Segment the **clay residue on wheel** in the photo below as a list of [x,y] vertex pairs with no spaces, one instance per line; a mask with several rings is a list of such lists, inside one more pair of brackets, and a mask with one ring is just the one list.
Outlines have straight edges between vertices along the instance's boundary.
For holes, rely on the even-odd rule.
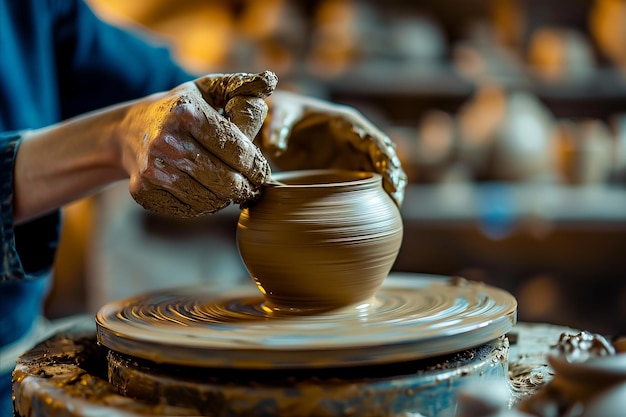
[[106,350],[97,344],[93,332],[83,334],[59,334],[43,342],[28,352],[19,359],[13,374],[14,411],[16,416],[40,416],[51,417],[71,415],[82,416],[105,415],[113,417],[134,416],[155,416],[172,415],[187,416],[200,415],[197,409],[160,404],[155,405],[120,395],[116,388],[108,383],[106,372]]

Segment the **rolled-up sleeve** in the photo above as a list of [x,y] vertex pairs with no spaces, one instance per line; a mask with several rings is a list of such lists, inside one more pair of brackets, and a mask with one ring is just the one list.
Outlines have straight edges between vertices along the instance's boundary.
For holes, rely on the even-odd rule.
[[56,251],[59,234],[59,225],[60,215],[58,211],[18,226],[13,223],[13,172],[16,153],[21,141],[21,132],[0,132],[0,236],[2,252],[2,264],[0,272],[0,282],[38,278],[49,273],[53,263]]

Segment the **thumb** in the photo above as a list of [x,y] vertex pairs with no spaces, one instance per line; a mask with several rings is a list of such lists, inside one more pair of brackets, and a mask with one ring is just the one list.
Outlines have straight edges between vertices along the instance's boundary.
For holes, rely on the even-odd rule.
[[225,114],[241,131],[241,132],[253,142],[263,124],[268,111],[267,104],[263,98],[251,96],[236,96],[229,100],[226,105],[224,110]]
[[223,109],[231,98],[238,96],[249,96],[261,98],[266,98],[275,90],[278,80],[277,76],[271,71],[263,71],[265,72],[255,74],[251,73],[217,74],[212,74],[196,79],[194,83],[200,91],[204,99],[213,107],[217,109]]

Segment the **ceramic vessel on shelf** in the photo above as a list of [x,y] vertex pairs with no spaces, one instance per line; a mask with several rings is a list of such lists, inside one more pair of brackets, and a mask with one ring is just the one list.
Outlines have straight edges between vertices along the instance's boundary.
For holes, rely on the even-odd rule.
[[238,222],[237,241],[240,254],[250,274],[266,298],[267,306],[278,311],[297,312],[336,308],[368,300],[372,297],[388,275],[400,248],[403,230],[399,209],[383,189],[381,176],[375,173],[337,170],[315,170],[311,171],[294,171],[275,174],[274,179],[279,182],[267,185],[260,200],[242,211]]

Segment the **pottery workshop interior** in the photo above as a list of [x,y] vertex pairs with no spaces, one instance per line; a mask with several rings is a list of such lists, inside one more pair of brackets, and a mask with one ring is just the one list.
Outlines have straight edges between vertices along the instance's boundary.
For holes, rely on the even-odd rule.
[[[194,1],[174,2],[154,0],[138,2],[91,0],[93,7],[107,19],[146,26],[172,45],[178,57],[196,73],[274,70],[281,86],[354,106],[394,139],[410,184],[401,210],[406,232],[394,270],[460,276],[490,283],[511,291],[519,299],[519,320],[557,323],[604,333],[615,333],[626,327],[626,255],[626,193],[624,186],[626,167],[626,51],[623,46],[624,11],[611,1],[570,1],[566,7],[551,1],[391,1],[382,3],[366,1]],[[125,183],[96,197],[68,207],[56,272],[56,285],[47,305],[50,316],[55,317],[96,309],[105,302],[152,288],[211,280],[247,279],[234,242],[237,209],[185,222],[144,213],[127,194]]]
[[[561,326],[613,338],[626,332],[626,2],[622,0],[384,0],[178,0],[87,0],[98,16],[107,21],[155,35],[187,70],[196,74],[274,71],[279,88],[354,107],[390,137],[409,181],[400,211],[403,232],[391,273],[399,275],[400,289],[413,274],[444,277],[487,286],[487,297],[504,306],[495,331],[510,332],[502,317],[528,325]],[[77,316],[93,316],[105,305],[114,306],[99,322],[106,331],[97,339],[109,348],[123,352],[137,348],[115,340],[114,335],[128,331],[115,321],[117,301],[143,294],[184,294],[176,289],[191,286],[226,289],[252,282],[236,241],[242,208],[234,204],[217,213],[185,220],[144,210],[128,193],[128,181],[121,181],[95,195],[64,206],[61,238],[54,268],[54,283],[45,305],[45,316],[53,322]],[[185,350],[173,363],[177,366],[220,366],[224,363]],[[411,290],[396,296],[393,289],[381,296],[380,303],[410,303]],[[107,358],[121,379],[128,362],[114,353]],[[622,393],[626,393],[626,365],[623,359],[618,364]],[[452,416],[448,411],[396,414],[404,416]],[[137,309],[163,302],[157,298],[137,299]],[[225,358],[241,366],[248,361],[226,350]],[[382,349],[380,354],[404,359],[404,351]],[[441,298],[449,297],[465,285],[456,283]],[[288,368],[281,358],[269,356],[269,362]],[[560,342],[556,336],[543,344],[547,349]],[[524,415],[558,416],[566,414],[530,412]],[[491,415],[471,412],[467,407],[464,417]],[[354,359],[336,358],[343,367]],[[396,371],[378,369],[382,376]]]

